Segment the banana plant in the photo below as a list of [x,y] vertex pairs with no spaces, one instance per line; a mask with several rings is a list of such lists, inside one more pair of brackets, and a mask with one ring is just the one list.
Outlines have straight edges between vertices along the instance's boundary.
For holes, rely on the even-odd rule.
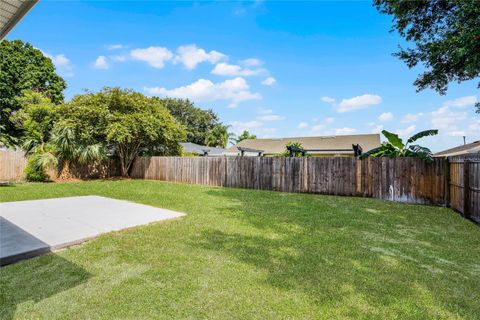
[[416,157],[428,162],[433,162],[432,151],[428,148],[412,143],[423,137],[437,135],[439,130],[427,130],[416,133],[408,139],[405,144],[398,135],[383,129],[382,134],[386,137],[388,141],[383,143],[378,147],[370,150],[362,154],[359,159],[363,159],[369,157],[388,157],[392,158],[401,157]]

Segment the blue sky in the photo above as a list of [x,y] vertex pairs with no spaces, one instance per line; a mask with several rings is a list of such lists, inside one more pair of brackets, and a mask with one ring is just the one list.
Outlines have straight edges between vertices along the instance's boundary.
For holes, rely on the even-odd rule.
[[452,84],[446,96],[441,96],[429,89],[418,94],[412,84],[421,68],[410,70],[400,61],[391,55],[403,41],[396,33],[390,33],[391,18],[378,13],[369,1],[343,2],[135,2],[54,2],[41,0],[6,39],[21,39],[29,42],[50,56],[68,83],[67,100],[84,89],[97,90],[105,86],[129,87],[149,95],[189,97],[201,108],[211,108],[237,133],[245,129],[262,137],[306,136],[379,132],[383,128],[406,136],[419,130],[438,128],[440,136],[425,139],[424,143],[435,151],[461,144],[465,134],[468,142],[480,139],[480,116],[476,114],[473,105],[479,97],[475,82]]

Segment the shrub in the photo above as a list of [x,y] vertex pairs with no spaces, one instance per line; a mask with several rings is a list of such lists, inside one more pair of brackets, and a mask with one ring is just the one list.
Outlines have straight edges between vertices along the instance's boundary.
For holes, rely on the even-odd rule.
[[25,177],[27,181],[34,182],[44,182],[48,180],[49,180],[49,176],[46,171],[44,167],[40,165],[38,165],[38,160],[36,156],[32,156],[28,159],[27,164],[24,170]]

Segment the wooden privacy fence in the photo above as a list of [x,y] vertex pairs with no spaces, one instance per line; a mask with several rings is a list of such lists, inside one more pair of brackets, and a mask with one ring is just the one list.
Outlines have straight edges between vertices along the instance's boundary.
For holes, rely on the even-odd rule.
[[474,155],[472,156],[461,156],[449,158],[449,169],[450,173],[448,177],[448,183],[450,187],[447,191],[450,204],[452,208],[462,213],[466,217],[480,223],[480,155]]
[[[138,157],[133,164],[130,174],[132,178],[149,179],[207,185],[281,191],[372,197],[401,202],[449,206],[471,219],[480,222],[480,155],[454,157],[447,159],[435,159],[433,163],[427,163],[417,158],[369,158],[364,160],[342,157],[315,157],[301,158],[279,157]],[[0,151],[0,181],[23,180],[26,161],[22,152]],[[72,166],[71,170],[74,178],[86,179],[116,177],[120,172],[117,160],[108,159],[99,164],[84,166]],[[52,171],[52,179],[56,172]]]
[[24,173],[24,169],[26,165],[26,160],[23,152],[18,151],[14,151],[0,150],[0,181],[14,181],[23,179]]
[[279,157],[138,157],[132,167],[131,178],[150,179],[219,186],[294,192],[301,192],[339,195],[362,196],[412,203],[446,205],[448,200],[445,198],[447,165],[446,160],[436,159],[431,165],[414,158],[370,158],[363,160],[344,157],[315,157],[301,158]]

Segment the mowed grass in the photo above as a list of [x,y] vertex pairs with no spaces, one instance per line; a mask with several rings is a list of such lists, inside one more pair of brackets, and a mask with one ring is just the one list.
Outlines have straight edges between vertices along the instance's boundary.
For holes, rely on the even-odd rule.
[[184,212],[189,215],[178,219],[108,234],[74,247],[37,258],[0,268],[0,318],[5,319],[203,319],[471,319],[480,318],[480,229],[451,210],[435,207],[399,204],[372,199],[230,189],[147,181],[132,181],[124,180],[71,183],[23,184],[0,188],[0,201],[8,201],[86,195],[101,195]]

